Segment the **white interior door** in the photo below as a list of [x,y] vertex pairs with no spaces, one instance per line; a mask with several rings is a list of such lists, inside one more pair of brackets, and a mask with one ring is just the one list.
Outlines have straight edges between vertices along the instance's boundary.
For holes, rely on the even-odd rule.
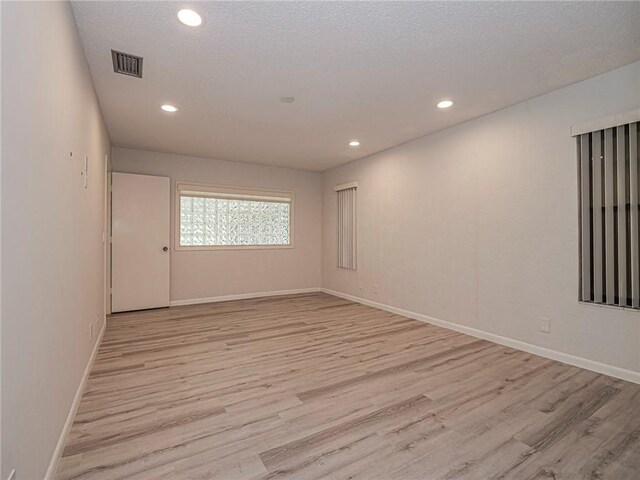
[[118,173],[112,173],[112,311],[117,312],[153,308],[169,306],[170,230],[170,178],[164,177]]

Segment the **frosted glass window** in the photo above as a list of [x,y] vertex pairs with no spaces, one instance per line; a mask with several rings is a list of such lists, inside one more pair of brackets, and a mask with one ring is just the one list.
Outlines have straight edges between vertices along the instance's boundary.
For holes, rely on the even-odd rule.
[[[251,196],[243,193],[239,194],[204,192],[200,195],[195,192],[179,192],[179,247],[231,247],[254,246],[291,246],[291,212],[292,202],[290,198],[279,199],[276,197],[265,199],[264,195]],[[217,198],[227,196],[239,198]]]

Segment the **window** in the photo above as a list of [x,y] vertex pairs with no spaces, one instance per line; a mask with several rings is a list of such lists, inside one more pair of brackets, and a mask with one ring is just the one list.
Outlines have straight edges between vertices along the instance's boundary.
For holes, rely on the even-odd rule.
[[286,192],[178,183],[177,188],[177,249],[265,248],[280,248],[292,246],[292,224],[293,192]]
[[337,266],[341,268],[352,270],[356,270],[356,249],[357,245],[356,210],[356,199],[357,183],[354,182],[346,184],[340,185],[336,187],[338,208],[337,212],[338,252],[338,259]]
[[640,309],[640,155],[638,147],[640,140],[640,130],[638,121],[577,135],[580,217],[580,301]]

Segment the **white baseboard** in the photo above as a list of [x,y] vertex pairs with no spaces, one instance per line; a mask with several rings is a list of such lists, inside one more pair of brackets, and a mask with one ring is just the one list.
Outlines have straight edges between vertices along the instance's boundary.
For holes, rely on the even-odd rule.
[[235,300],[257,298],[275,296],[309,293],[323,291],[319,286],[310,288],[286,290],[240,294],[210,297],[197,298],[193,299],[175,300],[170,302],[170,306],[179,306],[199,304],[221,302]]
[[77,410],[83,395],[89,376],[103,337],[106,327],[106,318],[103,317],[102,327],[84,371],[83,376],[77,390],[69,412],[58,441],[45,476],[43,480],[52,480],[57,472],[58,467],[69,432],[73,424]]
[[436,318],[358,297],[324,288],[321,290],[328,294],[400,315],[445,328],[516,349],[571,365],[631,382],[640,384],[640,372],[629,370],[546,348],[494,334],[481,330],[442,320]]

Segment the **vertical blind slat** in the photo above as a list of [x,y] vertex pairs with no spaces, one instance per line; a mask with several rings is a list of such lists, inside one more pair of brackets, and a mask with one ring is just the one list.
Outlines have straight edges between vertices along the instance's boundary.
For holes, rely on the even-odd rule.
[[351,238],[350,251],[350,258],[351,260],[350,265],[353,270],[355,267],[355,260],[353,252],[353,248],[355,244],[355,217],[354,213],[355,197],[355,190],[351,190],[350,193],[351,198],[350,213],[351,218],[350,227]]
[[345,222],[344,215],[344,204],[345,202],[344,195],[341,195],[341,214],[340,219],[341,225],[340,229],[341,233],[341,244],[340,248],[341,254],[340,265],[344,265],[344,245],[345,241],[344,222]]
[[350,223],[349,208],[350,205],[349,190],[345,190],[345,212],[344,210],[345,218],[344,228],[345,232],[345,238],[344,253],[345,251],[344,265],[346,268],[350,268],[349,255],[350,235],[350,231],[349,227]]
[[631,233],[630,237],[631,245],[631,254],[630,258],[631,272],[632,300],[632,305],[635,309],[640,307],[640,255],[639,208],[640,199],[639,190],[638,151],[638,142],[637,123],[633,123],[629,125],[629,156],[630,160],[629,165],[630,206],[631,214],[630,225]]
[[354,269],[353,254],[353,235],[354,231],[353,224],[353,203],[354,197],[353,199],[354,190],[349,188],[349,268]]
[[602,209],[602,179],[601,136],[600,132],[595,132],[592,136],[592,206],[593,224],[592,228],[593,240],[593,281],[594,301],[600,303],[603,297],[603,232]]
[[342,240],[341,216],[342,210],[342,197],[338,191],[337,198],[337,226],[338,224],[337,233],[337,238],[338,260],[338,266],[342,265],[342,258],[341,254]]
[[353,220],[352,224],[353,228],[352,254],[352,268],[355,269],[357,268],[357,248],[356,250],[357,242],[357,208],[356,195],[356,191],[354,188],[353,193],[352,212]]
[[353,231],[352,224],[353,221],[351,208],[352,204],[352,191],[350,188],[347,192],[348,202],[348,223],[347,227],[348,231],[348,240],[349,256],[347,264],[348,264],[348,268],[352,268],[351,248]]
[[627,187],[626,182],[627,176],[627,172],[625,132],[625,126],[618,126],[616,130],[616,155],[617,187],[617,234],[618,246],[617,250],[618,256],[618,304],[622,306],[626,306],[628,297],[627,284],[627,216],[626,212],[627,198]]
[[606,303],[611,305],[615,304],[615,217],[614,213],[615,195],[615,183],[614,170],[613,147],[613,129],[609,128],[604,131],[604,146],[605,196],[604,200],[605,244],[605,287]]
[[581,300],[590,302],[592,295],[591,260],[591,221],[590,206],[591,202],[590,179],[590,134],[584,134],[580,136],[580,176],[581,196],[580,200],[581,210],[581,271],[582,275],[581,282],[582,289],[581,294]]
[[344,207],[343,214],[343,265],[348,268],[348,220],[349,222],[348,215],[348,196],[346,190],[343,198],[344,204],[343,209]]
[[353,190],[349,189],[347,195],[349,200],[348,205],[348,218],[349,220],[347,228],[348,228],[349,239],[348,246],[349,255],[348,262],[348,268],[352,268],[351,248],[353,231],[352,224],[353,221],[351,208],[352,204],[352,191]]

